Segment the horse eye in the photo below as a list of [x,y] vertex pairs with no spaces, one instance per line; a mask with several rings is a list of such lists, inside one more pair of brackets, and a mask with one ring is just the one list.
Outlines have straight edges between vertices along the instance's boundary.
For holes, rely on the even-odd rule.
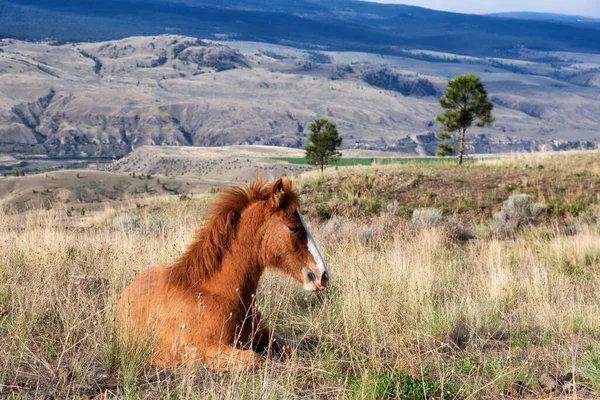
[[299,227],[296,225],[289,225],[287,226],[289,230],[293,233],[297,233],[299,231]]

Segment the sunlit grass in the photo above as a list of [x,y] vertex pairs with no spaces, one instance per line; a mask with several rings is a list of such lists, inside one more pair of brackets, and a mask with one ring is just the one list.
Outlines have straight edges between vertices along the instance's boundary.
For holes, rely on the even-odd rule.
[[[365,166],[374,165],[390,165],[388,164],[404,165],[408,164],[413,165],[452,165],[456,164],[456,160],[453,158],[427,157],[413,157],[391,158],[346,158],[344,157],[336,161],[332,164],[337,167],[350,166],[356,166],[361,165]],[[306,158],[298,157],[277,157],[273,160],[285,161],[291,164],[304,165],[308,164]],[[463,160],[467,164],[476,163],[484,158],[478,158],[468,157]]]
[[[535,389],[538,377],[545,372],[557,375],[575,370],[577,378],[598,389],[600,320],[600,228],[596,202],[586,209],[586,217],[557,219],[521,229],[506,239],[485,234],[489,220],[468,222],[466,227],[481,234],[469,242],[456,242],[444,224],[436,227],[411,222],[392,207],[364,218],[335,215],[323,222],[310,221],[331,273],[331,286],[320,296],[307,296],[293,281],[276,273],[268,273],[259,288],[258,301],[266,320],[286,337],[310,339],[315,349],[307,353],[297,352],[286,362],[269,361],[264,369],[250,373],[218,373],[193,364],[174,369],[155,369],[146,363],[149,349],[147,343],[124,343],[116,333],[115,317],[118,294],[142,270],[177,259],[202,220],[210,195],[182,203],[173,198],[139,200],[121,209],[110,209],[80,218],[67,217],[64,209],[0,216],[0,397],[65,398],[92,396],[99,398],[402,398],[496,398],[518,380]],[[398,171],[398,166],[358,167],[342,171],[348,175],[334,194],[358,202],[385,182],[385,177],[373,171]],[[328,174],[297,183],[299,187],[326,183]],[[518,168],[522,160],[480,168]],[[401,190],[420,190],[408,178]],[[544,169],[552,167],[551,157],[543,161]]]

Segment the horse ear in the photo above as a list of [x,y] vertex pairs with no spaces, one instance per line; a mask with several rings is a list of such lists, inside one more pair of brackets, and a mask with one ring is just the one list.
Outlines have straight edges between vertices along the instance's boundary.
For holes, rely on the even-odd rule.
[[287,180],[283,181],[283,189],[286,193],[291,191],[292,189],[292,181],[289,179],[285,179]]
[[278,210],[282,205],[285,194],[285,190],[286,188],[287,182],[284,183],[283,179],[279,178],[278,180],[274,182],[272,186],[271,197],[271,205],[273,209]]

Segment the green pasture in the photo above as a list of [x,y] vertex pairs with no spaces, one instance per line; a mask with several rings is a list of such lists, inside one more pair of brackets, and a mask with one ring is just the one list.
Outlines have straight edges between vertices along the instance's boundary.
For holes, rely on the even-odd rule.
[[[378,164],[382,165],[395,164],[449,164],[456,163],[455,158],[427,157],[403,157],[401,158],[343,158],[334,163],[335,166],[346,166],[367,165]],[[284,161],[291,164],[302,165],[308,164],[306,158],[302,157],[275,157],[274,160]],[[465,158],[464,163],[473,163],[484,158]]]

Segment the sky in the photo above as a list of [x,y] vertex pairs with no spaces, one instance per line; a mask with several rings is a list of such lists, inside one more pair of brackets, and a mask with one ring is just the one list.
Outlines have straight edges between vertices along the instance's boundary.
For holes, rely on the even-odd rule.
[[567,1],[547,0],[375,0],[384,3],[393,3],[414,5],[432,9],[465,13],[479,14],[499,12],[516,11],[529,11],[555,13],[593,17],[600,17],[600,0],[571,0]]

